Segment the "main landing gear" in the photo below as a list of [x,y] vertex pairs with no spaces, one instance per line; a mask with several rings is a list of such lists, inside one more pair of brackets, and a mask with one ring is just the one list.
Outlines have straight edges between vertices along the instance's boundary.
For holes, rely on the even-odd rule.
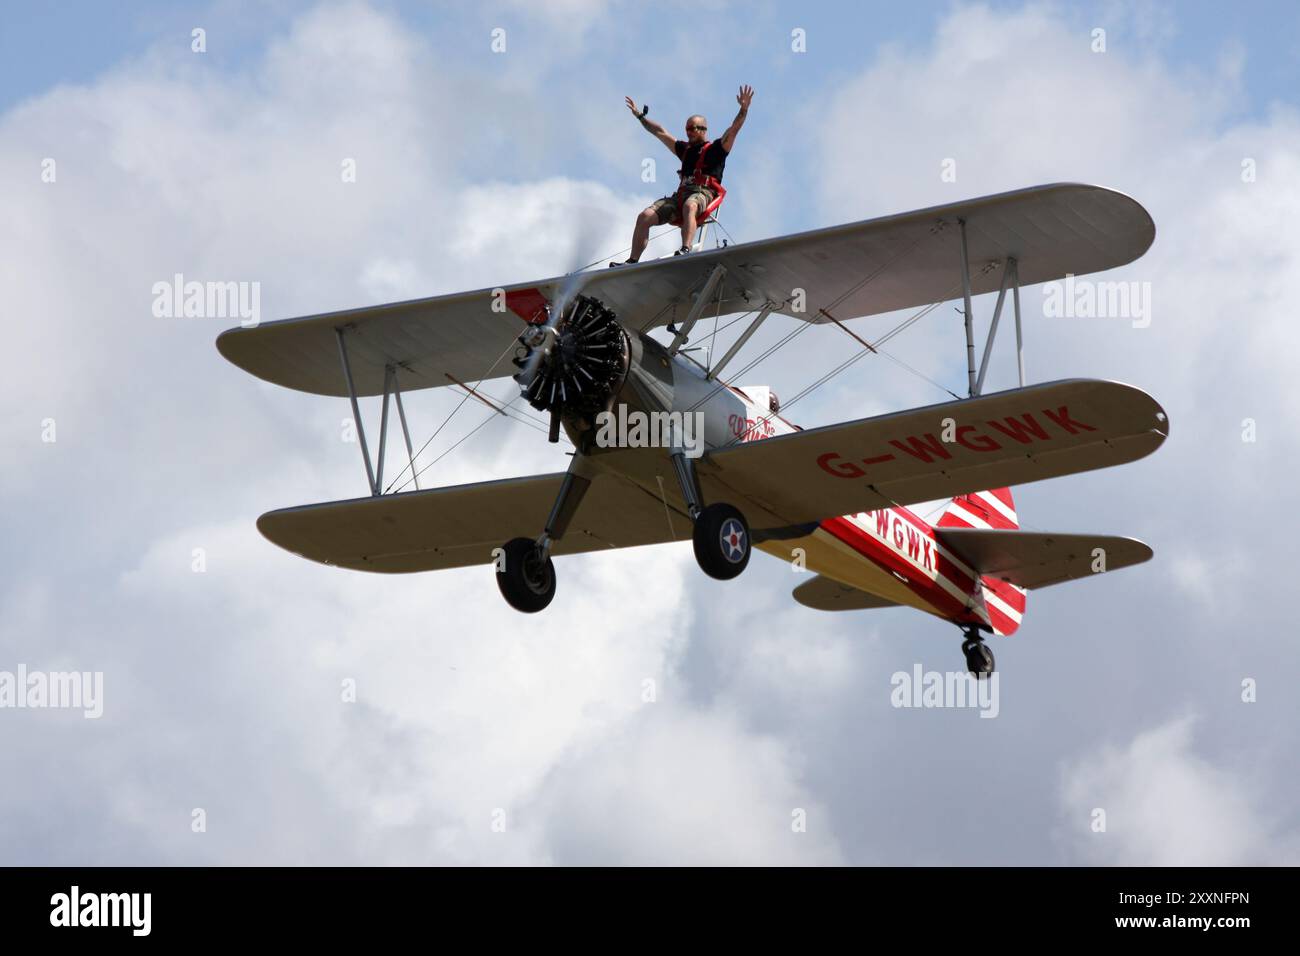
[[749,531],[743,514],[733,506],[723,503],[715,503],[702,509],[695,520],[693,534],[694,551],[699,565],[704,572],[715,579],[728,580],[736,577],[746,568],[751,552]]
[[965,657],[968,670],[976,679],[987,677],[993,674],[995,669],[995,664],[993,652],[985,643],[978,627],[971,625],[963,628],[965,638],[962,644],[962,651]]
[[537,541],[521,537],[508,541],[496,554],[496,576],[499,589],[509,605],[523,613],[536,613],[547,607],[555,596],[556,577],[550,554],[552,542],[561,538],[591,483],[592,474],[584,457],[575,455],[559,489],[544,531]]
[[752,551],[750,531],[744,515],[734,506],[721,502],[703,506],[701,496],[692,461],[681,452],[675,452],[670,456],[690,514],[694,522],[693,545],[698,564],[705,573],[718,580],[730,580],[741,574],[747,566]]
[[555,595],[556,579],[553,564],[548,554],[534,540],[520,537],[507,542],[502,549],[496,575],[499,588],[508,603],[517,610],[527,613],[535,613],[547,607]]
[[[537,540],[521,537],[506,542],[495,554],[496,576],[499,589],[510,606],[523,613],[536,613],[548,607],[556,592],[556,576],[550,554],[553,542],[561,538],[594,476],[582,456],[576,455],[560,487],[544,532]],[[752,552],[750,529],[742,512],[730,504],[719,502],[703,506],[692,461],[677,451],[671,458],[694,524],[693,545],[698,564],[705,573],[718,580],[730,580],[740,575],[746,568]]]

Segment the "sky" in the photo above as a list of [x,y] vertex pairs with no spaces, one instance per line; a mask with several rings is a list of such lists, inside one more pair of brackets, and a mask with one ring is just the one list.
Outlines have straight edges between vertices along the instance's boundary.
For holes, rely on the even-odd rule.
[[[1300,863],[1300,705],[1286,682],[1299,663],[1288,598],[1300,398],[1291,383],[1300,334],[1290,310],[1300,270],[1299,14],[1284,4],[656,4],[567,0],[556,4],[246,3],[29,6],[8,16],[0,42],[0,261],[10,365],[0,384],[0,670],[101,672],[103,710],[0,709],[0,862],[11,864],[780,864],[1271,865]],[[792,568],[762,555],[733,583],[704,578],[684,544],[557,560],[558,597],[545,613],[525,618],[504,606],[488,568],[388,578],[317,566],[273,547],[254,528],[265,510],[365,493],[346,401],[297,394],[251,378],[220,358],[212,342],[230,319],[156,316],[153,285],[175,276],[259,284],[265,320],[552,276],[627,245],[636,211],[666,190],[671,168],[622,105],[629,94],[670,127],[696,111],[725,126],[742,82],[757,92],[727,168],[726,234],[741,242],[1061,180],[1106,184],[1138,199],[1158,225],[1151,251],[1105,278],[1147,284],[1152,320],[1051,317],[1038,288],[1024,290],[1029,380],[1092,376],[1144,388],[1170,413],[1170,440],[1142,462],[1015,489],[1024,528],[1136,535],[1156,551],[1150,564],[1031,594],[1022,630],[997,640],[1000,712],[892,707],[892,674],[961,669],[957,628],[906,608],[826,615],[795,604]],[[961,320],[948,304],[890,345],[920,376],[887,361],[861,361],[789,413],[801,425],[820,425],[936,402],[965,383]],[[527,426],[502,420],[478,431],[421,478],[443,486],[561,469],[566,458]],[[746,381],[792,396],[843,358],[839,333],[819,326],[755,369]],[[443,390],[406,398],[417,445],[456,405]],[[1001,340],[986,390],[1015,386],[1015,358]],[[431,459],[482,421],[461,410],[430,447]],[[753,357],[792,329],[794,319],[772,319],[745,349]],[[869,337],[898,321],[886,315],[851,323]],[[642,182],[643,159],[659,156],[660,183]],[[993,307],[987,295],[973,307],[982,330]]]

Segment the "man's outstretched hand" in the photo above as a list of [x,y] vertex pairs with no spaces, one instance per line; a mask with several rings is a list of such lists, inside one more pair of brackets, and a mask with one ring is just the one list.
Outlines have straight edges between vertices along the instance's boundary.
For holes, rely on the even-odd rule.
[[747,85],[742,85],[736,98],[742,110],[748,110],[754,94],[753,88]]
[[634,100],[630,96],[624,98],[627,106],[631,112],[639,117],[641,113]]

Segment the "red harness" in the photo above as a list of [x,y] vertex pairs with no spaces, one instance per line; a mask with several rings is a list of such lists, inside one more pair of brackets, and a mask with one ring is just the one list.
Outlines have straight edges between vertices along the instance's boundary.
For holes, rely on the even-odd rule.
[[[689,177],[684,177],[677,193],[678,199],[678,217],[684,217],[684,211],[685,193],[688,185],[702,187],[712,190],[715,196],[720,196],[726,194],[719,179],[705,173],[704,164],[705,155],[710,146],[712,141],[705,141],[699,150],[694,169]],[[701,208],[700,213],[705,213]]]

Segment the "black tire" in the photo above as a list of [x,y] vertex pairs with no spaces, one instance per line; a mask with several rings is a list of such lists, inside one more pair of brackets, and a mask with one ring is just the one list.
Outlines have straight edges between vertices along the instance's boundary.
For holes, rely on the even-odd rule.
[[971,674],[977,678],[987,677],[995,672],[995,662],[993,653],[983,640],[969,639],[962,644],[962,649],[966,659],[967,667]]
[[711,577],[721,580],[733,579],[743,572],[749,560],[751,552],[751,540],[748,526],[742,513],[728,504],[717,503],[705,507],[695,521],[693,537],[695,555],[702,570]]
[[504,545],[504,567],[496,572],[497,583],[504,598],[516,610],[526,613],[536,613],[547,607],[553,598],[556,590],[556,578],[552,562],[549,556],[542,560],[534,540],[516,537]]

